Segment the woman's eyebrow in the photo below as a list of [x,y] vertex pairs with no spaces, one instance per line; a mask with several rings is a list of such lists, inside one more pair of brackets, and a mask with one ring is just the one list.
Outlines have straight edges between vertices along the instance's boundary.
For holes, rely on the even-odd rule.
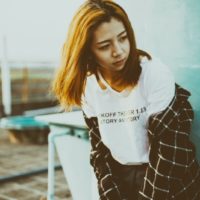
[[[96,43],[98,45],[103,43],[110,42],[109,38],[108,40],[104,40]],[[117,35],[117,37],[119,37],[125,33],[126,33],[126,30],[123,30],[122,32]]]

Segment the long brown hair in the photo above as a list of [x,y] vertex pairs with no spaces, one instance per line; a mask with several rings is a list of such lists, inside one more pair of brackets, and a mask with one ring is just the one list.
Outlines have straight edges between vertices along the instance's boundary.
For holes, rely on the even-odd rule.
[[136,43],[133,29],[126,13],[123,8],[111,0],[88,0],[79,8],[72,21],[70,25],[68,34],[67,39],[64,44],[63,49],[62,55],[61,64],[54,79],[52,88],[60,103],[66,108],[73,106],[81,106],[81,98],[84,93],[84,89],[86,78],[88,73],[97,74],[97,68],[95,62],[91,60],[92,54],[90,48],[92,37],[93,32],[101,23],[110,21],[113,17],[123,22],[124,26],[125,26],[130,44],[130,54],[123,70],[120,71],[120,77],[116,77],[118,83],[124,86],[136,85],[138,81],[141,71],[139,56],[146,56],[151,60],[151,56],[147,53],[143,51],[136,48]]

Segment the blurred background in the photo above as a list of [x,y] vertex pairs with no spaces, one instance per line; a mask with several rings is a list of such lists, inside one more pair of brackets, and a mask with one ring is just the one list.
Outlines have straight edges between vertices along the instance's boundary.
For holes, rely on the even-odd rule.
[[[49,106],[54,104],[54,97],[48,92],[49,82],[52,78],[54,69],[58,67],[62,44],[66,37],[66,33],[71,19],[76,9],[83,1],[79,0],[48,0],[36,1],[28,0],[0,0],[0,52],[1,74],[1,84],[3,79],[8,79],[3,74],[10,76],[10,82],[5,80],[5,90],[10,90],[5,92],[6,96],[2,95],[2,89],[0,93],[0,116],[7,114],[19,114],[28,109]],[[135,32],[138,47],[147,51],[159,57],[172,68],[184,67],[191,68],[199,68],[200,59],[199,55],[200,47],[200,22],[199,18],[200,4],[198,0],[193,0],[189,1],[185,0],[161,1],[157,0],[126,1],[118,0],[128,13]],[[2,108],[4,103],[6,107]]]
[[[75,11],[84,0],[0,0],[0,118],[12,116],[35,115],[51,112],[58,112],[57,103],[50,89],[55,69],[59,66],[61,49],[67,33],[69,24]],[[171,1],[149,0],[116,0],[127,12],[132,23],[135,34],[138,47],[158,57],[171,68],[178,83],[182,85],[192,93],[190,100],[195,110],[196,115],[196,119],[200,118],[200,107],[199,103],[200,97],[200,93],[198,87],[200,83],[200,4],[199,0],[175,0]],[[47,144],[34,144],[22,142],[14,142],[9,138],[6,130],[0,130],[0,178],[5,177],[31,169],[41,167],[45,168],[47,165]],[[45,198],[46,190],[46,175],[44,174],[42,179],[36,176],[28,177],[29,181],[26,179],[5,179],[6,181],[0,181],[0,199],[34,199]],[[57,199],[70,199],[70,191],[67,187],[67,181],[63,176],[61,171],[58,183],[59,190]],[[197,147],[200,141],[199,126],[199,120],[197,120],[193,130],[193,138]],[[34,155],[39,155],[37,161],[33,162]],[[198,158],[200,154],[200,150],[198,149]],[[15,193],[22,190],[22,192]]]

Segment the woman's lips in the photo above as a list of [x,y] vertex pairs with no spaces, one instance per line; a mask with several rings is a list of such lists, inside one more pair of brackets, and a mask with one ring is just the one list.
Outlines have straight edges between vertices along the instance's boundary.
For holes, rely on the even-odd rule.
[[124,63],[126,59],[122,59],[120,60],[113,63],[113,64],[117,65],[121,65],[124,64]]

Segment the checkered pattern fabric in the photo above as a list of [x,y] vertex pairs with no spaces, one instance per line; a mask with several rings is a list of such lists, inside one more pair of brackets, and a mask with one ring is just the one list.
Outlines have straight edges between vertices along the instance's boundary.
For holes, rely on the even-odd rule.
[[89,118],[88,119],[84,113],[83,113],[87,126],[88,124],[89,130],[89,138],[92,146],[90,156],[90,162],[94,169],[94,171],[98,181],[98,187],[100,198],[100,200],[127,200],[121,196],[119,185],[113,180],[113,178],[112,168],[110,160],[111,159],[111,154],[109,150],[103,143],[101,139],[98,126],[98,122],[96,117]]
[[[188,99],[191,93],[177,85],[176,86],[176,93],[171,103],[165,110],[150,117],[149,120],[148,132],[150,143],[150,151],[149,164],[147,168],[142,189],[139,196],[139,200],[200,200],[200,168],[195,158],[195,150],[194,146],[189,139],[189,135],[191,131],[191,126],[193,118],[193,111]],[[98,185],[100,200],[128,200],[120,193],[120,186],[113,178],[112,165],[111,161],[112,157],[110,151],[103,143],[101,139],[98,126],[98,122],[96,117],[88,118],[83,112],[86,123],[89,128],[89,136],[92,147],[90,157],[91,164],[93,168],[98,181]]]

